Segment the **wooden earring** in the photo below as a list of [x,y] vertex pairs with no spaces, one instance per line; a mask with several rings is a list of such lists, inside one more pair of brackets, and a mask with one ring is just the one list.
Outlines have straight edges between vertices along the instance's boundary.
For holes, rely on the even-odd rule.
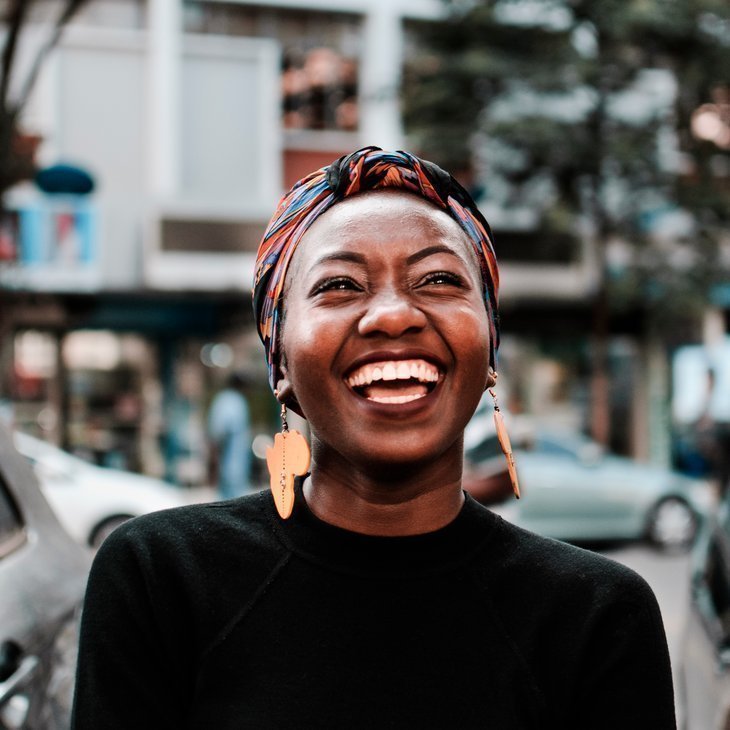
[[494,420],[498,441],[507,461],[509,475],[514,495],[518,499],[520,499],[520,492],[518,478],[510,440],[498,403],[497,397],[492,387],[487,389],[494,401]]
[[282,404],[281,409],[282,431],[274,436],[274,445],[268,448],[266,452],[266,460],[270,478],[270,486],[277,511],[282,519],[288,519],[292,512],[295,498],[294,487],[294,476],[305,476],[309,470],[310,460],[310,450],[306,440],[298,430],[289,430],[286,415],[286,406]]

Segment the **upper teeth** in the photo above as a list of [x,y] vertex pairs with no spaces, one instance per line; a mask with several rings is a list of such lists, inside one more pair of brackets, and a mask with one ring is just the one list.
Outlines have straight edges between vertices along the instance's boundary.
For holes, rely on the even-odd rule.
[[439,378],[439,371],[435,366],[423,360],[418,359],[414,360],[385,361],[369,363],[362,366],[349,375],[347,382],[352,387],[368,385],[375,381],[383,380],[384,381],[416,379],[422,382],[436,382]]

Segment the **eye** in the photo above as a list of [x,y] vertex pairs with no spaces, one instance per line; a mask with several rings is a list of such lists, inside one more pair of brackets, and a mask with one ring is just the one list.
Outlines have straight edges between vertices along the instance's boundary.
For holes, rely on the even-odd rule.
[[423,285],[447,285],[461,287],[465,286],[463,277],[456,273],[444,271],[435,271],[437,272],[432,272],[423,277],[420,284]]
[[314,295],[330,291],[359,291],[361,288],[355,281],[348,277],[342,276],[328,278],[316,284],[313,288],[311,294]]

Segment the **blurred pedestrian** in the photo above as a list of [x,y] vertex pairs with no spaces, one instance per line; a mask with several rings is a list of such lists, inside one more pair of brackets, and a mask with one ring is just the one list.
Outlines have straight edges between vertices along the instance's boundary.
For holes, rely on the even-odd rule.
[[[102,546],[91,572],[83,618],[73,727],[77,730],[276,728],[418,729],[669,730],[675,727],[671,671],[660,612],[648,584],[631,570],[602,556],[521,530],[498,517],[462,491],[464,430],[484,391],[496,385],[498,271],[489,227],[466,191],[441,168],[406,153],[364,148],[310,175],[284,196],[259,249],[254,298],[257,325],[266,350],[270,382],[282,407],[282,430],[268,454],[272,490],[226,503],[191,506],[136,518],[116,530]],[[304,415],[310,424],[312,460],[302,435],[287,426],[288,409]],[[517,488],[507,437],[497,417],[498,431]]]
[[224,500],[236,498],[248,492],[250,488],[251,446],[251,435],[248,403],[244,394],[249,380],[243,372],[234,372],[229,375],[225,388],[216,394],[212,401],[208,416],[209,454],[211,481],[217,485],[220,498]]
[[705,469],[716,481],[719,497],[724,500],[730,486],[730,413],[726,400],[726,394],[720,386],[721,383],[727,389],[727,384],[723,382],[720,374],[715,366],[709,364],[707,372],[707,383],[705,403],[697,420],[694,424],[693,431],[695,450],[704,463]]

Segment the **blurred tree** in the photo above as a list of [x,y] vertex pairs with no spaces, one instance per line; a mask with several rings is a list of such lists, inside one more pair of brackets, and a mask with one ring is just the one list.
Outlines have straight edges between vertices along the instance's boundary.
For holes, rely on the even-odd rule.
[[[730,5],[724,0],[446,0],[448,21],[421,27],[421,52],[406,68],[404,95],[406,127],[414,145],[426,155],[452,169],[469,171],[489,202],[504,211],[529,209],[537,215],[541,232],[588,230],[596,241],[599,275],[593,302],[593,436],[603,443],[608,441],[607,346],[610,306],[638,308],[647,312],[653,327],[677,327],[677,318],[698,313],[721,274],[721,235],[730,217],[730,93]],[[706,112],[704,132],[697,129],[698,109]]]
[[[4,5],[4,15],[1,26],[4,33],[0,58],[0,214],[2,209],[5,194],[8,189],[19,182],[31,178],[35,172],[34,155],[37,141],[22,133],[21,116],[45,60],[59,41],[65,27],[89,0],[61,0],[49,4],[32,0],[8,0]],[[56,10],[58,14],[50,22],[49,32],[36,52],[23,78],[17,78],[17,53],[23,31],[34,19],[33,12],[40,8]]]

